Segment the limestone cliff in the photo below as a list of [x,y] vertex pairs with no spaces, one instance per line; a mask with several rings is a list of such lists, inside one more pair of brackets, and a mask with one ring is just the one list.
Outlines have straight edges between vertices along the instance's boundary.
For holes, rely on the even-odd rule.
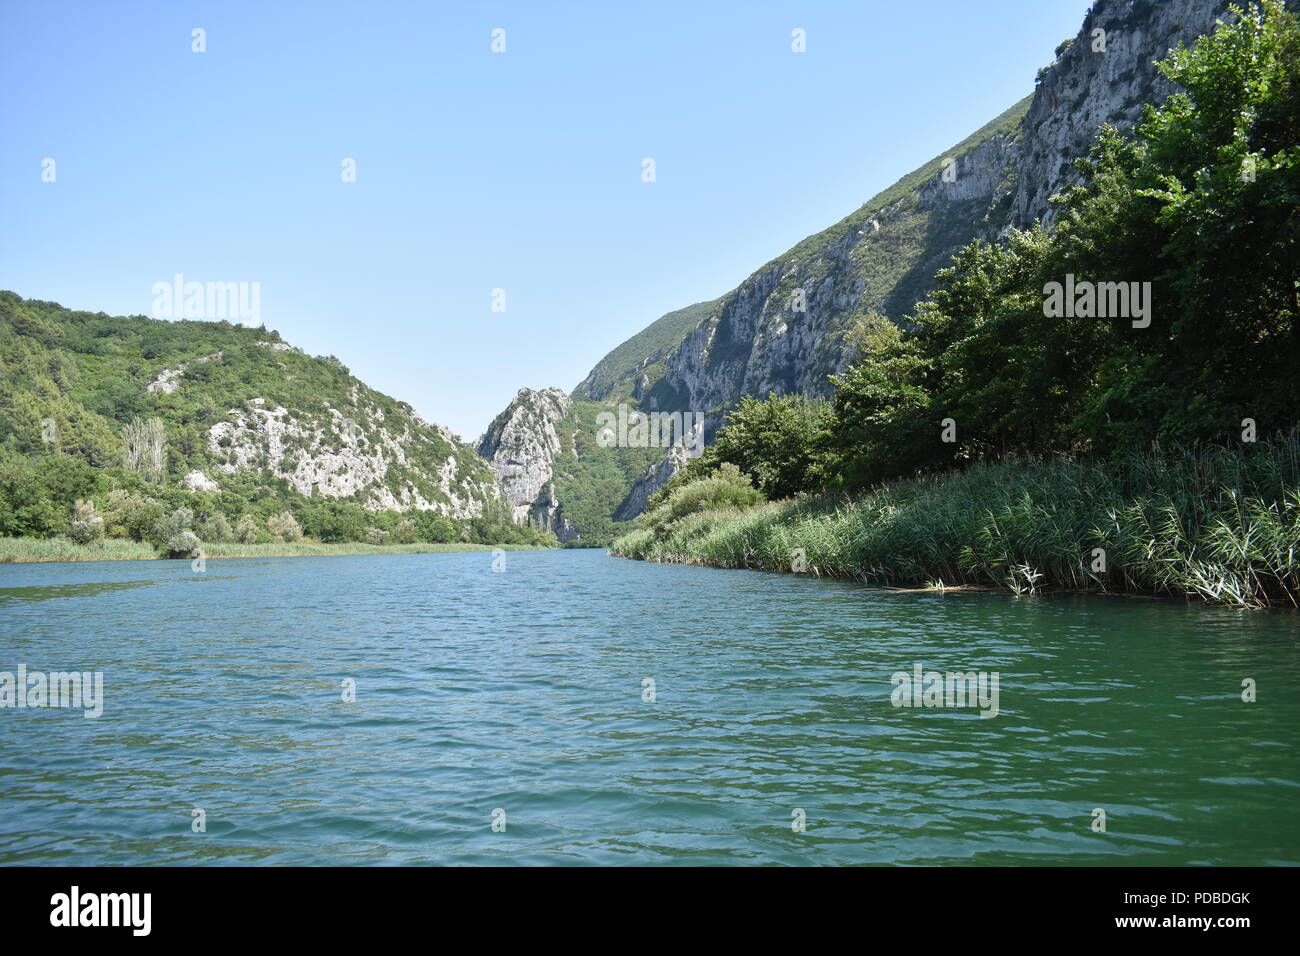
[[479,442],[477,450],[491,465],[516,522],[529,522],[552,531],[563,541],[577,537],[571,523],[563,517],[553,488],[553,465],[563,446],[556,427],[566,418],[572,404],[571,399],[559,388],[550,388],[540,391],[522,387],[504,412],[495,419]]
[[616,521],[625,521],[636,517],[645,510],[649,497],[686,466],[689,459],[685,445],[677,444],[670,448],[662,460],[651,466],[638,480],[620,505],[614,516]]

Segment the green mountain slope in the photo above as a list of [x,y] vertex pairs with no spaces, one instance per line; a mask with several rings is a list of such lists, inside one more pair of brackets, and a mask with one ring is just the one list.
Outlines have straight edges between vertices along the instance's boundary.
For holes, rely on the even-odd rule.
[[263,527],[266,517],[289,510],[308,532],[329,540],[360,540],[374,527],[380,534],[411,518],[400,534],[430,540],[484,536],[508,522],[492,470],[475,452],[442,427],[425,423],[408,405],[367,387],[334,357],[311,357],[281,341],[277,333],[218,322],[157,320],[74,311],[0,291],[0,513],[0,534],[46,535],[66,531],[73,497],[101,498],[114,488],[235,522],[248,513]]
[[615,521],[613,516],[639,478],[665,454],[664,448],[602,447],[597,438],[599,431],[597,416],[611,410],[610,406],[595,402],[574,402],[561,426],[561,433],[568,437],[553,465],[553,479],[556,498],[562,503],[561,514],[573,522],[585,545],[606,545],[629,527],[628,522]]
[[662,359],[680,344],[685,335],[707,318],[719,300],[698,303],[666,314],[604,356],[571,394],[576,400],[624,400],[631,397],[635,383],[644,376],[656,381],[663,373]]
[[[608,354],[574,392],[575,397],[617,401],[627,398],[647,401],[650,408],[719,410],[749,390],[826,392],[825,376],[836,370],[842,357],[842,333],[870,310],[901,319],[928,290],[936,269],[980,230],[1004,219],[1013,183],[1004,176],[1004,155],[1018,142],[1021,122],[1033,98],[1029,95],[943,153],[906,175],[835,224],[805,239],[758,270],[738,288],[719,299],[667,314]],[[681,368],[672,368],[678,352],[690,350],[692,333],[711,339],[700,378],[719,377],[698,390]],[[934,187],[949,160],[957,160],[958,183]],[[806,290],[809,310],[801,315],[787,305],[797,287]],[[745,382],[748,370],[762,369],[761,381]],[[788,330],[799,336],[796,348],[785,348]],[[717,323],[719,335],[708,336],[704,329]]]

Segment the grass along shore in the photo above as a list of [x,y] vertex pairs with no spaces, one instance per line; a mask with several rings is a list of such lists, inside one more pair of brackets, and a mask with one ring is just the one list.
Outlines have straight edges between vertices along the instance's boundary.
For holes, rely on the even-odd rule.
[[[206,559],[263,557],[330,556],[367,554],[409,554],[471,552],[489,552],[499,547],[503,550],[546,550],[536,545],[494,545],[459,543],[428,543],[377,545],[362,543],[326,543],[302,541],[278,543],[246,544],[228,542],[203,544],[203,554]],[[0,563],[67,562],[127,560],[168,560],[150,543],[116,539],[104,539],[84,545],[76,543],[65,537],[43,539],[0,537]]]
[[807,573],[861,581],[870,585],[905,588],[995,586],[1021,593],[1054,589],[1193,597],[1243,608],[1300,605],[1300,436],[1294,432],[1282,439],[1245,445],[1239,451],[1215,447],[1161,450],[1121,462],[1011,460],[973,465],[961,471],[884,484],[860,496],[810,498],[761,504],[753,508],[700,512],[633,531],[612,543],[611,554],[646,560],[791,573],[801,549]]

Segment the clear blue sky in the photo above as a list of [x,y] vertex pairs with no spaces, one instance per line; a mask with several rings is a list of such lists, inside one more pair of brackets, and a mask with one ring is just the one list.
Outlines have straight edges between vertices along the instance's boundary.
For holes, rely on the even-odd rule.
[[[260,281],[262,320],[311,354],[335,354],[365,381],[472,440],[522,386],[572,388],[604,353],[667,311],[723,294],[768,260],[849,213],[876,192],[954,144],[1032,90],[1035,72],[1081,24],[1088,0],[844,0],[837,2],[346,3],[0,0],[0,287],[74,308],[118,314],[151,314],[153,284],[181,273],[190,281]],[[343,158],[356,158],[357,183],[340,181]],[[791,52],[791,30],[806,30],[807,53]],[[506,30],[506,53],[491,53],[491,30]],[[190,51],[194,27],[206,30],[206,53]],[[46,157],[57,160],[57,182],[40,182]],[[507,312],[491,312],[491,292],[505,288]],[[640,179],[645,156],[657,162],[657,182]]]

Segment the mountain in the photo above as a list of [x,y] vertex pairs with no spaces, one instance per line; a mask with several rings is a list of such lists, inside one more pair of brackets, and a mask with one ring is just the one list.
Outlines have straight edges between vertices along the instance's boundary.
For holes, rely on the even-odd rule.
[[[313,522],[319,536],[357,535],[411,513],[462,523],[461,535],[501,535],[501,522],[583,543],[607,542],[686,461],[685,451],[660,444],[609,448],[597,440],[602,416],[624,404],[636,411],[704,414],[706,441],[741,397],[785,394],[830,395],[829,378],[848,361],[844,334],[872,313],[903,323],[951,256],[975,237],[995,239],[1011,228],[1053,220],[1049,197],[1074,180],[1073,159],[1084,155],[1104,121],[1130,130],[1147,102],[1158,102],[1171,91],[1151,65],[1169,49],[1210,30],[1227,0],[1096,0],[1077,36],[1061,44],[1030,95],[834,224],[759,268],[728,294],[666,314],[607,354],[573,391],[522,389],[472,450],[444,428],[423,422],[409,406],[365,386],[334,358],[308,357],[270,332],[211,322],[165,321],[84,313],[0,292],[0,463],[58,455],[79,460],[94,471],[59,486],[60,499],[123,477],[171,492],[213,497],[226,513],[283,506]],[[68,516],[22,504],[34,472],[0,472],[0,533],[53,533]],[[347,505],[346,531],[335,519]]]
[[[826,230],[808,238],[754,272],[739,287],[723,296],[668,353],[626,354],[645,332],[616,349],[624,374],[610,381],[593,371],[586,395],[597,400],[627,393],[651,409],[691,409],[718,414],[741,397],[800,392],[818,397],[831,394],[827,376],[841,370],[846,357],[842,336],[858,320],[873,312],[901,321],[928,291],[933,274],[959,249],[976,237],[994,238],[1011,226],[1026,227],[1037,219],[1050,224],[1054,215],[1047,198],[1076,179],[1071,160],[1084,155],[1104,121],[1128,131],[1140,117],[1143,103],[1161,101],[1171,91],[1151,65],[1169,49],[1208,31],[1228,5],[1218,0],[1099,0],[1087,15],[1077,37],[1059,46],[1055,60],[1040,74],[1035,92],[939,157],[934,158]],[[1104,50],[1094,51],[1094,30],[1105,30]]]
[[[652,409],[689,408],[713,412],[746,394],[828,393],[827,375],[839,370],[844,352],[839,335],[871,311],[902,317],[925,294],[932,274],[983,225],[1000,182],[997,173],[1010,152],[1031,99],[1027,97],[952,148],[906,176],[835,225],[803,241],[750,276],[740,287],[714,301],[670,350],[636,360],[627,355],[621,364],[632,371],[603,385],[595,369],[586,381],[591,399],[608,400],[625,393]],[[956,159],[957,179],[952,184],[940,180],[946,159]],[[610,354],[619,354],[646,335],[643,331]]]
[[665,452],[662,447],[631,448],[605,447],[598,439],[600,414],[609,410],[605,404],[574,399],[556,387],[538,391],[525,387],[492,423],[477,445],[478,453],[490,463],[515,520],[554,533],[562,542],[607,543],[617,535],[627,517],[616,515],[631,489]]
[[478,453],[491,464],[516,521],[540,524],[558,533],[562,541],[576,537],[571,520],[560,516],[554,492],[554,463],[564,445],[556,426],[563,432],[563,424],[573,402],[562,390],[553,388],[540,391],[525,388],[520,390],[514,400],[491,424],[477,446]]
[[[276,332],[208,321],[160,321],[141,316],[119,317],[68,310],[54,303],[23,299],[11,292],[0,292],[0,456],[38,463],[50,454],[81,461],[115,486],[130,478],[156,496],[184,492],[211,496],[220,509],[223,495],[234,518],[248,503],[270,498],[296,513],[314,503],[344,502],[358,513],[429,513],[457,523],[481,520],[503,510],[501,489],[489,465],[446,428],[423,421],[410,406],[370,388],[333,357],[312,357],[282,341]],[[141,443],[137,427],[157,421],[157,440]],[[94,475],[87,493],[101,486]]]
[[[1054,221],[1049,197],[1077,179],[1071,161],[1086,154],[1103,122],[1128,132],[1141,116],[1143,103],[1162,101],[1172,90],[1152,66],[1171,49],[1209,31],[1229,5],[1223,0],[1098,0],[1087,14],[1077,36],[1058,45],[1053,61],[1039,72],[1034,92],[938,157],[930,160],[829,228],[803,240],[718,299],[669,313],[610,352],[573,392],[575,398],[611,403],[629,400],[644,409],[704,412],[710,441],[727,412],[742,396],[799,393],[825,398],[833,391],[827,377],[842,370],[848,357],[843,335],[864,317],[875,313],[901,323],[929,290],[934,273],[973,238],[995,239],[1009,228]],[[650,492],[680,468],[681,454],[665,454],[628,487],[616,513],[630,519]]]
[[658,380],[664,372],[663,360],[678,347],[686,334],[709,316],[719,299],[695,304],[666,314],[607,354],[572,392],[575,399],[609,401],[633,398],[636,389],[647,387],[651,380]]

